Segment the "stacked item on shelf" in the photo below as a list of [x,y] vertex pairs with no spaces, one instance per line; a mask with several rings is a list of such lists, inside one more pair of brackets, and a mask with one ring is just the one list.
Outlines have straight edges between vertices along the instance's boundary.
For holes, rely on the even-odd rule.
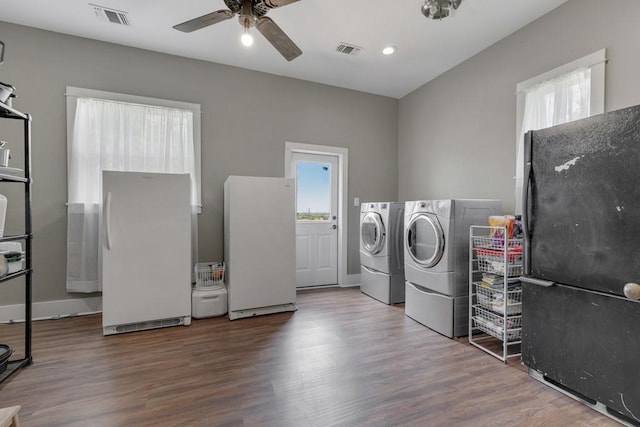
[[484,273],[481,282],[476,284],[477,305],[474,307],[477,324],[478,329],[495,337],[501,339],[504,333],[504,326],[505,302],[506,300],[507,328],[507,339],[512,340],[521,339],[521,288],[519,280],[515,278],[508,278],[506,292],[504,286],[504,276],[501,276],[489,273]]
[[478,302],[486,308],[499,313],[504,313],[505,307],[505,299],[507,302],[507,315],[521,314],[521,300],[520,296],[521,286],[518,278],[508,278],[506,299],[504,292],[504,277],[489,273],[484,273],[481,281],[477,289],[478,293]]
[[[0,178],[24,177],[24,171],[21,169],[13,167],[9,167],[9,161],[11,158],[10,152],[11,150],[7,147],[9,143],[0,140]],[[4,200],[4,208],[6,208],[6,197]],[[2,217],[2,223],[4,223],[4,217]]]
[[20,271],[24,268],[24,251],[22,250],[22,246],[20,242],[0,242],[0,277]]
[[13,352],[13,349],[8,345],[4,344],[0,344],[0,373],[2,373],[6,371],[8,361],[11,356]]
[[[513,216],[490,217],[488,226],[471,226],[470,277],[470,293],[472,300],[470,307],[470,325],[469,340],[474,345],[504,361],[509,357],[519,355],[509,347],[520,343],[522,332],[521,326],[522,292],[519,277],[522,273],[522,261],[523,253],[520,222]],[[497,345],[502,345],[502,354],[493,351]],[[487,345],[493,339],[493,344]]]

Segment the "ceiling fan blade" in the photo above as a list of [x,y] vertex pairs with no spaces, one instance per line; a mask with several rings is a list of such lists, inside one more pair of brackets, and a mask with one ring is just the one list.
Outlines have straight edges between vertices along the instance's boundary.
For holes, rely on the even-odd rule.
[[232,18],[235,14],[230,10],[220,10],[183,22],[172,27],[175,29],[184,32],[188,33]]
[[276,48],[287,61],[291,61],[302,54],[301,50],[282,30],[274,21],[267,17],[260,17],[256,23],[256,27],[261,34]]
[[285,6],[292,3],[299,1],[300,0],[263,0],[264,3],[267,7],[271,8],[275,8]]

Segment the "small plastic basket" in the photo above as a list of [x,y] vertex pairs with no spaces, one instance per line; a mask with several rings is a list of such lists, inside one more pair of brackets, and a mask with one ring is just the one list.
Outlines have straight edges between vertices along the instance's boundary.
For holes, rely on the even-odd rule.
[[224,263],[212,262],[214,263],[197,263],[195,267],[196,284],[195,288],[204,290],[209,289],[219,289],[224,287],[224,279],[225,267]]

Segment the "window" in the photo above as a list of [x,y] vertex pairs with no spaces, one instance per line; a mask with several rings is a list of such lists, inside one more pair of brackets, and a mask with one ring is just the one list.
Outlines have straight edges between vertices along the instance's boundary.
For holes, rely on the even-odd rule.
[[330,221],[331,203],[331,164],[314,162],[298,161],[296,165],[296,217],[297,221]]
[[95,292],[101,289],[99,281],[99,221],[102,196],[101,191],[102,170],[110,170],[190,174],[192,182],[192,202],[195,214],[200,212],[200,128],[199,105],[67,87],[68,157],[68,214],[67,291],[72,292]]
[[540,129],[603,113],[604,109],[604,95],[606,52],[604,49],[521,83],[517,84],[517,141],[516,186],[516,213],[522,213],[523,160],[524,152],[524,136],[527,131]]

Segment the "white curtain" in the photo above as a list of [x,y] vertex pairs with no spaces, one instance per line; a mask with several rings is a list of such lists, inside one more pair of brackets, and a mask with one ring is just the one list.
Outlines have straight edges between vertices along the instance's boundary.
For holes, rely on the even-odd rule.
[[101,291],[99,276],[99,218],[101,210],[101,179],[103,170],[173,173],[190,173],[192,182],[192,203],[194,207],[198,204],[197,199],[193,134],[193,115],[192,111],[88,98],[78,98],[76,110],[73,135],[68,145],[68,205],[67,292],[92,292]]
[[522,213],[522,192],[524,168],[523,162],[524,150],[524,136],[528,130],[536,130],[560,124],[590,116],[591,70],[587,68],[581,68],[558,77],[540,83],[530,88],[525,91],[525,103],[522,127],[517,147],[516,182],[516,213]]

